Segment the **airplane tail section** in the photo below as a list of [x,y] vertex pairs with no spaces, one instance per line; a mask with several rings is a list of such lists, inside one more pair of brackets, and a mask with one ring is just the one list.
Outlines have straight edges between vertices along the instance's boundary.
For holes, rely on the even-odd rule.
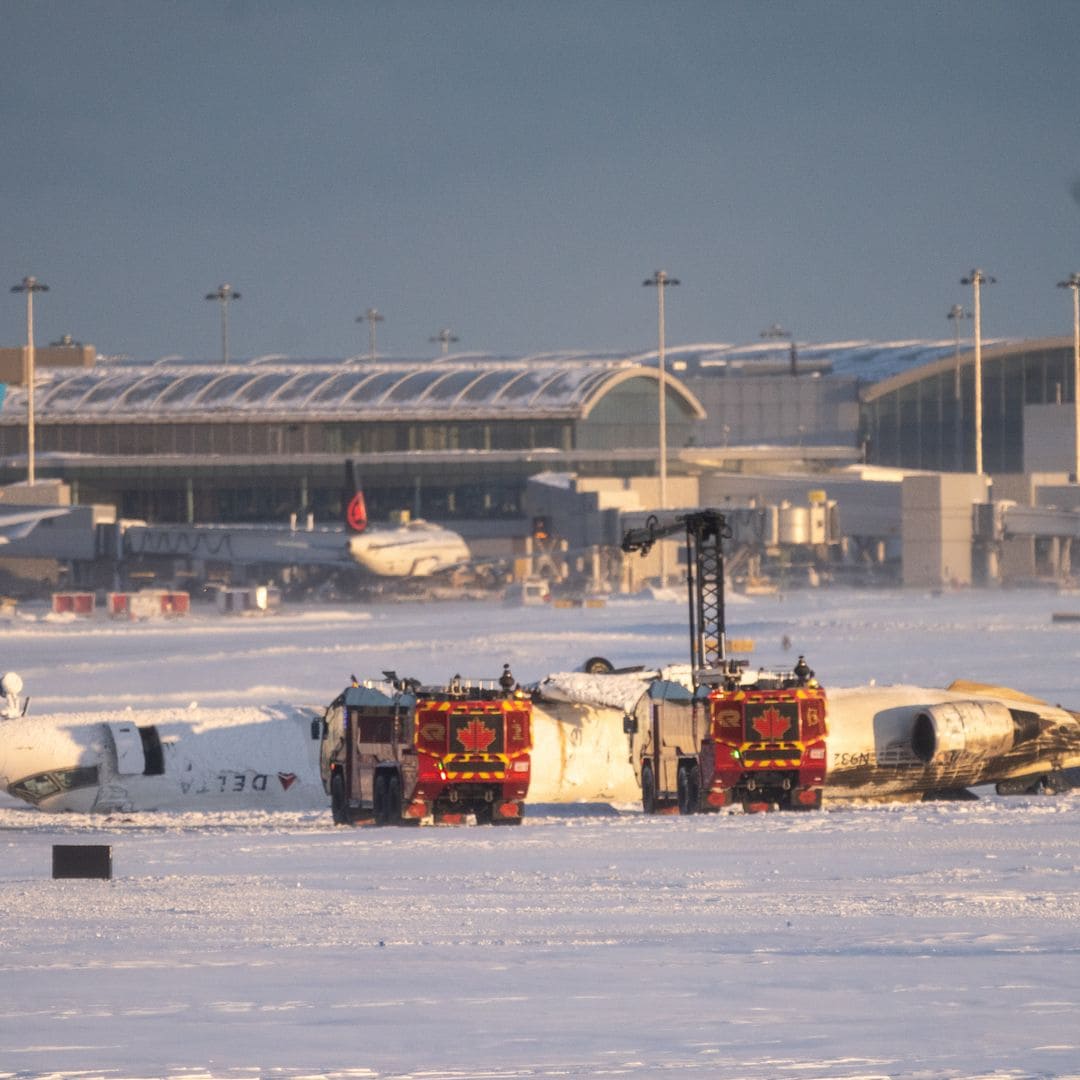
[[368,521],[365,502],[355,462],[349,459],[346,463],[346,487],[344,495],[345,511],[345,524],[349,532],[356,534],[362,533],[366,529]]

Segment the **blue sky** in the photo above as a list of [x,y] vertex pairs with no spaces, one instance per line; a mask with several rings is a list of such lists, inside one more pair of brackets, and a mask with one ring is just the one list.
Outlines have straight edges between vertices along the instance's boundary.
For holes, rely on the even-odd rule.
[[0,268],[0,343],[17,344],[24,334],[24,306],[7,288],[32,273],[52,287],[35,305],[38,342],[69,333],[108,352],[150,360],[169,355],[214,358],[220,353],[218,311],[203,296],[227,281],[243,294],[230,311],[233,355],[343,356],[367,350],[367,330],[355,317],[372,305],[380,310],[379,350],[409,358],[435,354],[429,337],[450,326],[465,349],[515,354],[565,348],[644,349],[656,344],[655,293],[641,282],[661,267],[683,282],[668,293],[668,343],[753,340],[776,321],[806,341],[950,337],[949,306],[971,300],[959,279],[977,265],[999,279],[984,295],[984,335],[1027,338],[1071,332],[1069,296],[1054,285],[1080,266],[1080,209],[1069,190],[1080,175],[1080,107],[1074,89],[1080,3],[1063,2],[725,2],[609,0],[370,2],[0,0]]

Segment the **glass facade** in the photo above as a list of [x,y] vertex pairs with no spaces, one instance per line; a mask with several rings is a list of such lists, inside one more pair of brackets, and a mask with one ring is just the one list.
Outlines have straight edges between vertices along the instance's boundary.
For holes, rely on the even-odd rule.
[[[320,526],[341,524],[347,497],[341,463],[302,466],[289,464],[242,468],[223,462],[219,466],[183,469],[148,462],[144,467],[84,466],[67,470],[79,502],[115,504],[121,516],[158,523],[189,522],[286,522],[293,513],[301,520],[310,512]],[[511,519],[522,515],[521,498],[527,478],[542,469],[537,463],[478,461],[466,469],[457,464],[361,463],[361,478],[370,519],[382,522],[405,510],[410,516],[438,520],[471,519]],[[648,474],[654,470],[651,462],[638,462],[633,472]]]
[[[72,481],[75,501],[113,503],[122,516],[156,522],[277,522],[310,513],[321,523],[338,523],[344,514],[344,459],[358,463],[372,520],[384,520],[399,511],[434,520],[518,517],[527,477],[548,468],[621,475],[654,474],[657,437],[657,380],[651,372],[594,363],[535,368],[503,362],[489,366],[400,368],[392,371],[359,369],[281,370],[102,372],[57,379],[38,396],[36,448],[39,474]],[[0,417],[0,478],[18,479],[26,446],[25,418],[15,393]],[[673,450],[688,444],[701,408],[675,378],[667,384],[668,441]]]
[[[975,471],[974,374],[972,353],[963,353],[958,363],[936,364],[920,378],[913,376],[897,385],[865,393],[861,411],[861,429],[868,463],[942,471]],[[1055,345],[1000,348],[983,352],[983,468],[988,473],[1016,473],[1024,471],[1023,405],[1073,402],[1074,392],[1072,347]]]
[[[587,449],[648,448],[658,446],[658,384],[655,378],[634,378],[622,383],[594,406],[587,420],[578,425],[578,447]],[[667,436],[668,446],[680,447],[691,445],[693,424],[695,417],[683,393],[669,382],[666,387]]]

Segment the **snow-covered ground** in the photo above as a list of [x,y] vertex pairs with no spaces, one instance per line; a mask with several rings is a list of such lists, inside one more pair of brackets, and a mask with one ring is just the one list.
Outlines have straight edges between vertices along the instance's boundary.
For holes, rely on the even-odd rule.
[[[334,829],[327,812],[269,815],[149,814],[110,819],[45,815],[0,798],[0,1078],[19,1077],[588,1077],[1080,1077],[1080,794],[1058,797],[837,809],[815,814],[646,818],[632,806],[532,807],[523,828]],[[35,712],[174,705],[322,704],[352,675],[377,675],[386,667],[433,682],[454,674],[495,678],[506,660],[523,682],[601,654],[621,665],[682,661],[687,655],[686,604],[623,600],[598,609],[511,608],[474,603],[287,610],[262,621],[200,614],[179,622],[79,624],[21,617],[0,628],[0,668],[22,674]],[[730,604],[729,633],[756,639],[762,663],[804,652],[826,687],[867,681],[945,684],[958,676],[1011,686],[1080,708],[1080,628],[1051,624],[1052,611],[1080,611],[1080,598],[1037,592],[945,594],[833,591]],[[53,843],[108,843],[114,852],[111,882],[50,879]]]

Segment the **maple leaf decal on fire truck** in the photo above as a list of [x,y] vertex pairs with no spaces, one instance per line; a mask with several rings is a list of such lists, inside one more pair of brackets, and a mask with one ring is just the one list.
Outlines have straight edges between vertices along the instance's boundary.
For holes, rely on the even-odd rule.
[[495,729],[487,725],[478,717],[474,717],[467,726],[462,727],[456,734],[457,739],[466,751],[475,752],[485,752],[498,735]]
[[790,728],[789,718],[785,716],[775,707],[768,707],[752,722],[753,729],[763,740],[772,741],[780,740],[786,736]]

